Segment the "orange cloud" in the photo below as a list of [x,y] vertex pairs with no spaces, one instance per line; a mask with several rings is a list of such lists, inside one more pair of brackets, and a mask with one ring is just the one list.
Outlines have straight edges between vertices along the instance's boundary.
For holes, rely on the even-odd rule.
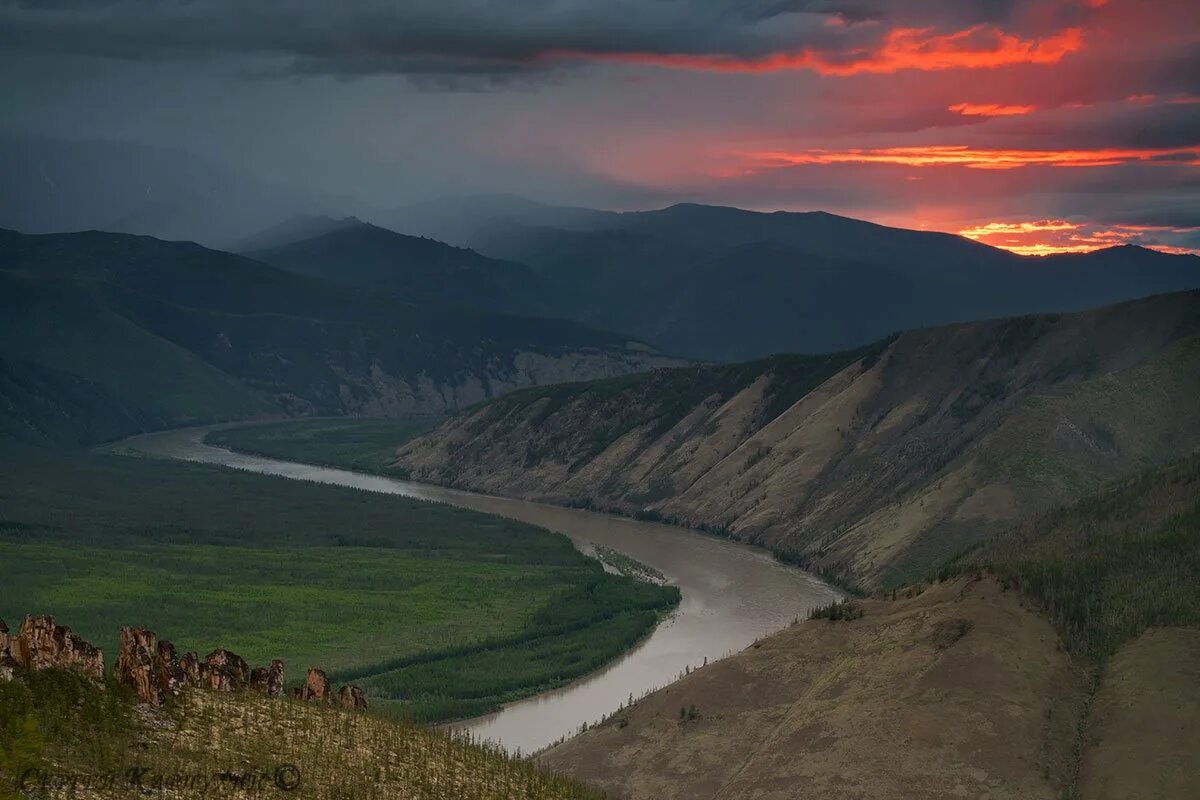
[[964,145],[926,146],[836,150],[814,149],[795,151],[766,151],[743,154],[759,169],[811,164],[892,164],[916,167],[957,166],[976,169],[1011,169],[1034,165],[1045,165],[1059,167],[1095,167],[1160,160],[1176,165],[1200,166],[1200,145],[1182,148],[1137,149],[1127,148],[1109,148],[1090,150],[1029,150],[972,148]]
[[1139,225],[1123,225],[1101,226],[1064,220],[1047,219],[1038,221],[993,222],[961,229],[958,234],[967,238],[1022,255],[1040,256],[1067,253],[1084,253],[1118,245],[1133,244],[1173,254],[1200,254],[1200,250],[1188,247],[1166,244],[1145,237],[1160,233],[1183,234],[1194,232],[1196,228],[1179,228],[1167,226]]
[[1042,221],[1008,223],[994,222],[964,229],[958,231],[959,235],[976,240],[980,240],[995,236],[1031,233],[1047,231],[1068,231],[1078,230],[1081,225],[1063,220],[1040,220]]
[[558,51],[545,54],[549,58],[575,58],[655,65],[670,68],[735,73],[761,73],[788,70],[809,69],[826,76],[845,76],[863,73],[892,73],[904,70],[934,71],[961,68],[991,68],[1021,64],[1053,64],[1083,46],[1082,29],[1070,28],[1041,39],[1022,39],[989,25],[978,25],[954,33],[938,35],[928,28],[896,28],[888,32],[879,46],[868,50],[853,50],[841,55],[825,53],[810,49],[749,58],[717,54],[699,54]]
[[1009,116],[1026,114],[1036,110],[1036,106],[1030,105],[971,104],[963,102],[949,106],[947,110],[966,116]]

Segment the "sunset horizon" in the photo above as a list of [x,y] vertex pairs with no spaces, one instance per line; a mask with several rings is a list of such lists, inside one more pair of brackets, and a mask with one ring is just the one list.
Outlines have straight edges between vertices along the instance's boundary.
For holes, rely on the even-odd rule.
[[1023,254],[1084,252],[1120,242],[1194,255],[1200,248],[1200,46],[1191,5],[1183,0],[1076,0],[890,4],[863,0],[694,4],[684,0],[596,7],[574,2],[456,5],[306,2],[257,7],[240,17],[225,2],[0,4],[0,80],[10,87],[9,134],[133,142],[180,149],[267,181],[280,182],[326,198],[323,206],[349,213],[390,208],[437,197],[509,192],[554,204],[641,210],[686,201],[761,210],[821,210],[896,226],[955,233]]

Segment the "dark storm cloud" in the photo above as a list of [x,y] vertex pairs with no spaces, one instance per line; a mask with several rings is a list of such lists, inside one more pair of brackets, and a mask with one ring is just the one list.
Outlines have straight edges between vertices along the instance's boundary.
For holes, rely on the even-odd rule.
[[[0,45],[45,53],[70,53],[139,60],[238,54],[282,58],[278,71],[317,74],[511,75],[561,68],[562,62],[628,55],[661,56],[712,56],[745,60],[805,50],[852,52],[873,46],[893,26],[921,26],[949,32],[973,25],[1020,20],[1013,0],[973,3],[932,0],[901,4],[872,0],[633,0],[507,0],[438,1],[330,0],[78,0],[10,0],[0,3]],[[1058,5],[1075,15],[1082,3],[1061,0]]]
[[1015,141],[1028,148],[1056,148],[1066,142],[1076,148],[1094,148],[1117,147],[1140,149],[1164,149],[1200,146],[1200,103],[1175,104],[1167,102],[1125,100],[1101,104],[1093,107],[1059,109],[1053,113],[993,121],[983,141],[1001,144]]

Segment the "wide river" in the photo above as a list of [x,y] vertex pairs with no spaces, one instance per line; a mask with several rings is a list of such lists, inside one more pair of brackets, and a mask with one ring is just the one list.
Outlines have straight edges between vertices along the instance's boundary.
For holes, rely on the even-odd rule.
[[604,668],[565,687],[510,704],[497,713],[455,724],[477,739],[493,741],[512,752],[531,753],[578,731],[582,725],[596,722],[628,701],[675,681],[684,672],[743,649],[758,639],[805,617],[809,609],[839,596],[838,591],[809,573],[779,563],[763,551],[682,528],[590,512],[237,453],[202,443],[208,429],[187,429],[147,435],[121,442],[118,448],[152,456],[204,462],[261,473],[442,502],[527,522],[567,535],[586,553],[596,544],[611,547],[661,571],[682,593],[682,603],[640,645]]

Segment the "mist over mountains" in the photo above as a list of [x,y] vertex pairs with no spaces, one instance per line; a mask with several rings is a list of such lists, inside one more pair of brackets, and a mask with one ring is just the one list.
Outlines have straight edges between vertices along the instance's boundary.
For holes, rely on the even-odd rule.
[[350,197],[324,198],[299,188],[262,181],[232,167],[180,150],[112,140],[78,141],[0,133],[0,227],[27,233],[57,233],[91,229],[149,235],[168,240],[190,240],[217,247],[231,247],[241,240],[293,215],[330,213],[338,208],[344,214],[358,210]]
[[28,233],[98,229],[191,240],[244,254],[291,273],[357,290],[380,291],[421,306],[564,319],[651,343],[662,351],[695,360],[738,361],[784,352],[819,353],[861,346],[899,330],[1018,314],[1078,311],[1119,301],[1200,286],[1200,258],[1124,246],[1080,254],[1024,257],[957,236],[894,228],[818,211],[768,213],[685,203],[653,211],[621,212],[551,205],[503,194],[434,200],[384,211],[357,208],[353,202],[313,197],[303,191],[259,182],[185,153],[110,142],[68,142],[9,136],[0,150],[0,226]]

